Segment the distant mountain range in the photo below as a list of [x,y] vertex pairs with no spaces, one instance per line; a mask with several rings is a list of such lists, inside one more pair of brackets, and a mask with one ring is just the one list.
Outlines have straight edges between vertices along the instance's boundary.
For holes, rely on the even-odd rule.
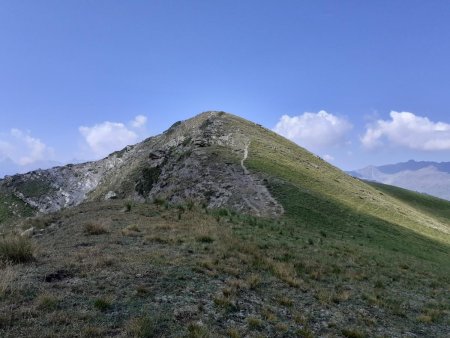
[[370,166],[357,170],[348,172],[348,174],[361,179],[376,181],[382,183],[392,185],[411,190],[450,200],[450,162],[444,162],[418,161],[410,160],[411,161],[394,164],[379,166]]

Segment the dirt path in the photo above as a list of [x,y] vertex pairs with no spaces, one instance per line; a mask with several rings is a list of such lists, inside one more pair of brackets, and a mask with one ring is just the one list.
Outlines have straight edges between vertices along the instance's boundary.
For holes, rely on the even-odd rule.
[[244,162],[247,159],[248,155],[248,150],[250,143],[250,142],[245,146],[244,151],[244,155],[242,159],[241,160],[241,166],[243,170],[245,175],[248,175],[249,173],[248,169],[245,167]]

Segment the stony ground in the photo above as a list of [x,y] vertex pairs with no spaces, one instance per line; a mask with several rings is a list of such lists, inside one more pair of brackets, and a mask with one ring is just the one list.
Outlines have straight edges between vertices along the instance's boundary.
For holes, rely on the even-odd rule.
[[32,224],[35,228],[31,240],[35,248],[33,261],[17,264],[2,262],[0,277],[0,337],[11,337],[269,337],[445,337],[450,335],[449,276],[437,266],[402,257],[376,255],[373,251],[323,232],[314,234],[298,225],[294,227],[281,220],[268,220],[234,214],[224,210],[210,211],[191,204],[171,208],[164,200],[140,204],[116,200],[86,204],[38,219],[29,220],[21,225],[24,229]]

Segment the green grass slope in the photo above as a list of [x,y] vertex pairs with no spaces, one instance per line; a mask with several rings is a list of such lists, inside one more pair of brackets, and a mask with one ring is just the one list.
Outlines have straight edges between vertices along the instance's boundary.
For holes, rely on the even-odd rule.
[[[295,217],[311,217],[315,214],[324,219],[338,213],[340,221],[336,225],[336,230],[347,227],[352,228],[355,220],[361,217],[369,217],[401,227],[446,244],[450,244],[450,226],[448,220],[438,219],[393,196],[387,195],[373,187],[361,181],[351,177],[302,148],[278,135],[252,123],[231,115],[227,115],[230,125],[239,125],[243,133],[250,136],[249,154],[245,164],[250,169],[269,180],[271,185],[278,187],[274,191],[275,197],[283,199],[284,195],[282,191],[293,196],[288,196],[284,202],[289,204],[287,208],[287,215],[295,215]],[[310,210],[305,212],[300,212],[301,209]]]
[[401,201],[418,210],[440,220],[445,223],[450,223],[450,202],[427,194],[420,193],[397,187],[370,181],[365,181],[365,183],[372,186],[378,190]]

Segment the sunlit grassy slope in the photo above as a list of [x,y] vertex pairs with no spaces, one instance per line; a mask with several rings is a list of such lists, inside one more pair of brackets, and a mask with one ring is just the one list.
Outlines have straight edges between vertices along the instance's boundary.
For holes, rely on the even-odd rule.
[[365,181],[365,183],[372,186],[386,194],[391,196],[422,212],[440,220],[444,223],[449,224],[450,222],[450,203],[449,201],[425,194],[416,192],[393,186],[375,182]]
[[450,228],[448,219],[437,218],[396,197],[379,190],[375,187],[353,178],[319,158],[278,135],[254,124],[233,116],[229,116],[229,120],[239,120],[232,123],[239,123],[245,135],[250,135],[250,143],[249,154],[246,164],[248,168],[260,173],[269,180],[273,191],[277,198],[281,199],[287,208],[287,216],[294,219],[312,222],[316,219],[325,225],[334,226],[336,231],[352,231],[357,224],[388,223],[394,227],[390,228],[401,227],[444,243],[450,244]]

